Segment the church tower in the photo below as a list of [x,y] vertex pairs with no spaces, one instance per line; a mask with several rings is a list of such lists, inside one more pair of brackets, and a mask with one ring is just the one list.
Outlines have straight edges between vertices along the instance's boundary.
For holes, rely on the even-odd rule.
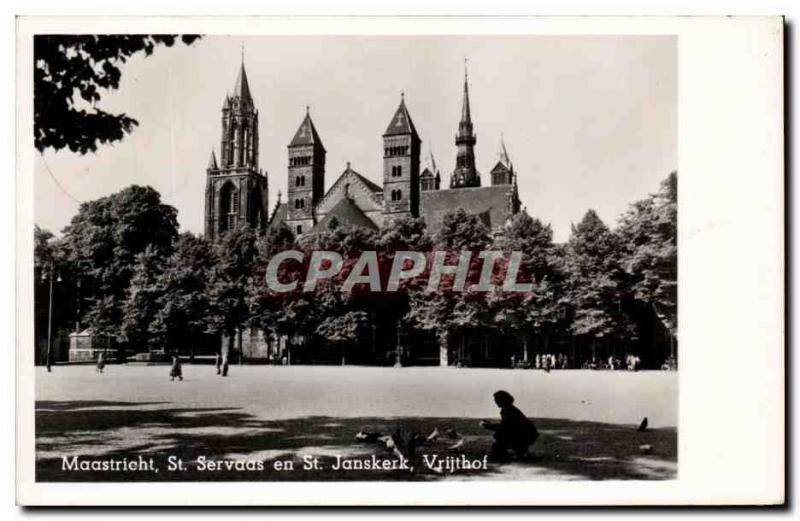
[[473,131],[469,100],[467,71],[465,67],[464,86],[462,108],[462,113],[457,134],[455,140],[457,147],[456,167],[451,175],[450,188],[481,187],[480,175],[477,171],[475,164],[474,147],[476,143],[476,137]]
[[212,149],[207,172],[205,211],[205,236],[211,240],[216,240],[228,231],[245,224],[259,230],[266,226],[268,211],[268,189],[267,178],[258,167],[258,112],[255,108],[250,91],[243,59],[232,94],[225,97],[222,110],[222,126],[219,163]]
[[503,137],[501,136],[500,148],[498,162],[492,170],[491,173],[491,182],[493,186],[500,185],[511,185],[514,179],[514,168],[507,152]]
[[314,125],[307,106],[306,114],[288,147],[288,192],[286,224],[295,235],[300,235],[310,230],[315,224],[314,209],[324,194],[326,151]]
[[421,142],[404,102],[404,95],[401,94],[401,101],[383,136],[384,155],[383,168],[384,215],[387,219],[404,216],[419,217],[420,181],[420,156]]

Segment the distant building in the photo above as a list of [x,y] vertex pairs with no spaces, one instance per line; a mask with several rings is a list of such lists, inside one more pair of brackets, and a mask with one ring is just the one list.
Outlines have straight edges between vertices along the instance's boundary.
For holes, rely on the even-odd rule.
[[205,215],[205,235],[212,240],[241,223],[257,228],[285,226],[298,236],[325,231],[335,226],[357,226],[376,229],[389,219],[406,216],[423,217],[432,234],[439,228],[445,213],[460,207],[480,217],[491,230],[498,232],[509,217],[520,210],[516,176],[503,144],[500,160],[492,171],[490,186],[481,186],[481,177],[476,167],[474,149],[477,139],[473,129],[467,77],[465,73],[461,116],[455,140],[457,150],[455,167],[450,176],[450,189],[442,189],[440,173],[430,151],[424,169],[420,172],[421,140],[403,96],[383,135],[383,168],[381,184],[377,184],[355,170],[350,163],[326,191],[325,186],[326,150],[308,110],[288,146],[288,188],[286,201],[278,200],[269,216],[267,202],[267,176],[258,168],[258,112],[254,106],[243,62],[233,92],[225,97],[222,112],[222,133],[219,162],[212,150],[207,172]]

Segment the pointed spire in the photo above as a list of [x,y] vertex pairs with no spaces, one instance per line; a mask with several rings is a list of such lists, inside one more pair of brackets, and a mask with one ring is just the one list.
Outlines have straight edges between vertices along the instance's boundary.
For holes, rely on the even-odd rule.
[[401,92],[401,101],[383,136],[411,134],[417,136],[418,135],[404,101],[404,92]]
[[508,168],[510,169],[512,168],[512,164],[505,145],[503,133],[501,133],[501,138],[499,158],[502,163]]
[[307,104],[305,117],[298,128],[292,140],[289,145],[290,147],[295,146],[312,145],[317,144],[324,149],[323,145],[311,118],[309,106]]
[[252,104],[252,99],[242,54],[242,61],[235,85],[233,91],[233,97],[239,97],[241,104],[246,104],[244,103]]
[[464,86],[462,110],[461,123],[471,123],[471,116],[469,100],[468,85],[467,59],[465,56]]
[[211,154],[210,156],[208,166],[208,170],[216,170],[218,169],[218,165],[217,161],[213,147],[212,148]]

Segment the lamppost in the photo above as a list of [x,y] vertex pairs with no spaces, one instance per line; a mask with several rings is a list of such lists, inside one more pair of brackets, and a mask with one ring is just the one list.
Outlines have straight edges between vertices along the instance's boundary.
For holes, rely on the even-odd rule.
[[[51,372],[52,356],[52,326],[53,292],[54,283],[53,276],[54,269],[53,262],[50,261],[47,269],[42,272],[42,280],[49,280],[49,293],[48,316],[47,350],[46,357],[46,367],[48,372]],[[61,282],[62,280],[59,272],[56,282]]]
[[398,319],[397,330],[397,337],[395,355],[395,361],[394,368],[402,367],[402,351],[403,349],[401,341],[401,334],[402,322]]

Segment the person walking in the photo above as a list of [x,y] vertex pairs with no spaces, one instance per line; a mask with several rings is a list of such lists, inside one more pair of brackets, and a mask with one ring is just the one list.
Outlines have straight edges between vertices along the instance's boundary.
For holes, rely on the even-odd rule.
[[222,369],[221,376],[226,377],[228,376],[229,364],[228,357],[227,353],[223,355],[222,360]]
[[177,355],[173,355],[173,359],[170,374],[171,381],[173,381],[177,378],[179,381],[183,381],[182,372],[182,367],[179,359]]
[[221,354],[218,351],[215,355],[215,362],[216,374],[219,375],[221,374],[222,360]]
[[96,372],[100,373],[102,374],[104,370],[105,365],[104,352],[100,352],[98,355],[96,363]]

